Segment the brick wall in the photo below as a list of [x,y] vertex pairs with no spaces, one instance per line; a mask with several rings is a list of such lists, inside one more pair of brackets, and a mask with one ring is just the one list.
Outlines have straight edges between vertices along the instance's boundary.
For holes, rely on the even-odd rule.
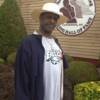
[[[96,59],[98,59],[100,52],[100,5],[99,7],[100,3],[100,0],[95,0],[96,4],[96,15],[93,23],[89,29],[87,31],[80,35],[72,37],[67,36],[63,35],[59,32],[56,29],[54,33],[54,34],[59,40],[65,52],[71,55],[71,56],[87,58]],[[35,30],[36,28],[37,30],[39,25],[37,20],[36,19],[38,17],[37,15],[35,19],[33,19],[32,18],[32,14],[31,16],[32,10],[38,9],[46,2],[54,2],[54,0],[17,0],[20,8],[21,10],[22,15],[24,19],[24,21],[28,34],[29,34]],[[33,16],[35,16],[36,13],[39,13],[37,12],[33,14],[35,15]]]

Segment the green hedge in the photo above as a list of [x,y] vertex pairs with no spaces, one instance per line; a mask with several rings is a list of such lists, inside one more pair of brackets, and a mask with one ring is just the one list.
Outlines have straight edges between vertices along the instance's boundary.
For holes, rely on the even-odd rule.
[[16,53],[17,52],[12,52],[14,53],[9,54],[7,58],[7,63],[10,64],[14,64],[15,63]]
[[66,59],[69,64],[71,62],[74,61],[74,58],[71,56],[67,54],[65,54]]
[[69,64],[69,68],[65,71],[65,81],[67,77],[68,80],[69,78],[73,85],[74,85],[78,83],[84,82],[88,81],[99,80],[99,78],[96,68],[96,66],[88,62],[80,61],[73,61]]
[[0,8],[0,57],[4,59],[6,59],[9,53],[13,52],[17,49],[16,48],[20,42],[22,38],[26,35],[26,31],[24,25],[23,20],[20,13],[20,10],[17,5],[16,0],[5,0],[5,1],[1,7]]
[[1,57],[0,60],[0,64],[4,64],[5,62]]

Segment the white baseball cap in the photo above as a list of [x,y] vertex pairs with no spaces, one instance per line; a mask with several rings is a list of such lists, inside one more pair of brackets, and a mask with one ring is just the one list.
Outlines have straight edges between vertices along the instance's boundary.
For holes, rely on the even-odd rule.
[[43,11],[40,13],[45,12],[49,12],[59,15],[63,15],[60,11],[60,6],[58,4],[54,3],[45,3],[42,8],[41,10]]
[[32,18],[36,20],[34,21],[37,21],[38,23],[39,19],[38,17],[39,17],[41,13],[46,12],[50,12],[56,14],[60,16],[60,19],[58,21],[59,24],[65,21],[66,19],[66,18],[62,13],[61,11],[60,13],[60,6],[58,4],[54,3],[45,3],[41,8],[37,9],[34,8],[32,11]]

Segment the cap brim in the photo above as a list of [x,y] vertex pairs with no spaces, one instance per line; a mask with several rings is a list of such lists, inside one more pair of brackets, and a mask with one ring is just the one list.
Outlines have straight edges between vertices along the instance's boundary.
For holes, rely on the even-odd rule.
[[[39,9],[34,9],[32,12],[32,16],[33,20],[38,21],[39,21],[39,17],[41,13],[45,12],[49,12],[47,11],[43,11]],[[68,18],[64,16],[60,15],[59,14],[60,18],[59,18],[57,23],[60,24],[62,24],[68,20]]]

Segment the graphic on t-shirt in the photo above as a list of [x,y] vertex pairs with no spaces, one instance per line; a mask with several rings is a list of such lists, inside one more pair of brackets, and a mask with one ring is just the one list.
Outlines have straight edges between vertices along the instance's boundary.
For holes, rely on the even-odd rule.
[[58,50],[56,50],[52,49],[48,51],[46,57],[46,61],[49,62],[50,62],[55,65],[59,63],[61,61],[62,57],[62,52]]

